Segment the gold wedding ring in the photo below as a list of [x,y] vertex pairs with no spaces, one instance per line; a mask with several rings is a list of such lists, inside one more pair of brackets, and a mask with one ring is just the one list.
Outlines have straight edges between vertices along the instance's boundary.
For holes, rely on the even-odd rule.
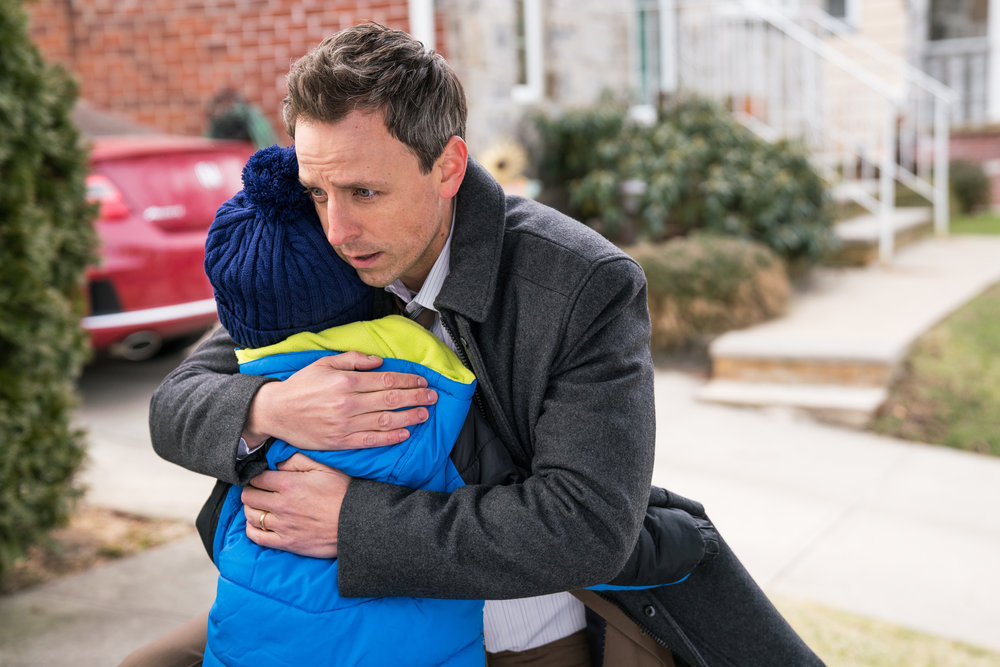
[[269,532],[265,525],[265,519],[266,515],[270,513],[269,511],[265,510],[260,514],[259,521],[259,525],[261,530],[265,532]]

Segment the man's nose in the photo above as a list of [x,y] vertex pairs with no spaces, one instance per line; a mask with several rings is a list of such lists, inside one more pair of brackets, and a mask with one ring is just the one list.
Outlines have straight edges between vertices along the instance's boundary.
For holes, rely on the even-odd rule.
[[327,219],[326,234],[329,243],[334,246],[341,246],[357,234],[357,227],[351,220],[349,214],[331,198],[327,204],[326,215]]

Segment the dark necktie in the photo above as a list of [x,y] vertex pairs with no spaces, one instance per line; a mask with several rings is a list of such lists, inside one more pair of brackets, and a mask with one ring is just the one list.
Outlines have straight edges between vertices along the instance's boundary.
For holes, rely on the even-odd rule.
[[416,307],[412,312],[407,312],[406,306],[400,298],[394,295],[394,299],[399,313],[418,323],[430,331],[434,323],[435,311],[415,303]]

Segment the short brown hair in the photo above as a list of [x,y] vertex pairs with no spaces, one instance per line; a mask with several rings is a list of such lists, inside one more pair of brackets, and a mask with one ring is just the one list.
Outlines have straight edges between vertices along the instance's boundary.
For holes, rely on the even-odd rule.
[[452,136],[464,137],[467,108],[464,90],[457,76],[441,55],[424,48],[423,44],[406,33],[374,23],[365,23],[334,34],[294,63],[287,78],[288,92],[283,103],[283,117],[288,135],[293,137],[298,119],[335,124],[355,110],[381,113],[388,132],[406,145],[417,157],[424,172],[429,172]]

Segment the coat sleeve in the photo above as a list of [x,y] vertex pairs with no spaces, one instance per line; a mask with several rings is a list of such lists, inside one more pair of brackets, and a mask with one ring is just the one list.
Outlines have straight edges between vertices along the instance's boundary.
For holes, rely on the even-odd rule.
[[165,378],[151,397],[149,422],[153,448],[163,458],[195,472],[205,474],[228,483],[242,484],[267,467],[262,455],[253,455],[238,463],[237,458],[238,445],[253,397],[262,384],[273,379],[240,374],[234,351],[235,343],[221,328]]
[[[409,595],[413,596],[499,599],[524,597],[574,589],[610,581],[618,575],[634,549],[649,498],[655,435],[652,365],[649,350],[649,322],[644,275],[635,263],[623,258],[601,264],[586,278],[558,326],[562,342],[543,375],[540,408],[527,424],[515,424],[519,432],[527,428],[533,452],[530,474],[522,482],[495,487],[467,486],[448,494],[417,491],[366,480],[352,480],[339,517],[340,590],[347,596]],[[517,387],[517,391],[537,391],[530,387]]]
[[655,486],[651,489],[650,497],[641,532],[631,555],[620,573],[612,580],[595,588],[618,588],[647,587],[678,583],[686,579],[694,570],[714,560],[720,549],[720,537],[701,504]]

